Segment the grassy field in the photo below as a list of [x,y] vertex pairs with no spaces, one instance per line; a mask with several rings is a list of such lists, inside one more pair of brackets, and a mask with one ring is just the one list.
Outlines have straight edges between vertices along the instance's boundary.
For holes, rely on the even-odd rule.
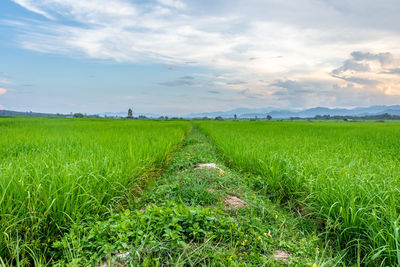
[[[279,266],[286,265],[309,266],[373,265],[389,266],[400,265],[399,231],[400,197],[400,122],[338,122],[194,121],[167,121],[45,118],[0,118],[0,264],[26,266],[33,265],[74,264],[79,266],[108,264],[145,265],[254,265]],[[217,163],[219,169],[201,170],[195,168],[199,163]]]
[[330,242],[337,251],[346,251],[348,261],[364,265],[400,265],[399,231],[400,197],[400,124],[396,122],[377,123],[373,122],[360,123],[326,122],[198,122],[198,127],[212,139],[230,166],[254,177],[248,181],[255,190],[283,203],[293,203],[296,212],[313,220],[325,235],[326,242]]
[[[161,176],[148,186],[139,201],[124,211],[110,214],[109,218],[82,224],[75,224],[67,235],[54,245],[65,254],[55,264],[62,266],[73,264],[80,266],[152,266],[311,266],[333,266],[340,261],[340,257],[332,257],[332,251],[323,247],[322,240],[309,224],[300,217],[293,216],[291,210],[286,207],[282,207],[247,186],[247,179],[234,170],[227,168],[221,160],[215,148],[208,138],[194,127],[182,144],[180,149]],[[198,163],[215,162],[220,169],[198,169]]]
[[188,122],[171,122],[88,119],[83,120],[42,118],[0,118],[0,258],[5,264],[20,265],[45,263],[50,261],[53,240],[57,240],[62,232],[68,232],[69,226],[80,221],[90,220],[90,216],[100,215],[105,216],[110,210],[118,208],[119,203],[132,200],[150,175],[165,165],[172,153],[184,137],[190,126]]

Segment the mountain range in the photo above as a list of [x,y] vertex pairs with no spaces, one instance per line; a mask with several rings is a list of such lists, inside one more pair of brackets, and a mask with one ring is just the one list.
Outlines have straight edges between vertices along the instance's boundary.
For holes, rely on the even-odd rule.
[[400,115],[400,105],[391,105],[393,106],[379,105],[381,106],[360,107],[348,109],[344,108],[335,108],[317,107],[308,109],[300,110],[291,110],[267,108],[256,109],[240,108],[222,112],[200,113],[190,114],[182,117],[193,118],[199,118],[206,117],[213,118],[219,116],[223,118],[232,118],[236,114],[238,118],[256,118],[254,117],[262,118],[268,115],[272,116],[272,118],[280,119],[284,119],[292,117],[309,118],[314,117],[318,115],[343,116],[354,116],[377,115],[387,113],[393,115]]
[[[255,109],[247,108],[239,108],[226,111],[207,112],[199,113],[194,113],[183,115],[175,115],[148,113],[134,113],[134,117],[141,115],[150,118],[157,118],[161,116],[176,117],[181,117],[190,119],[195,118],[202,118],[206,117],[211,118],[219,117],[226,118],[233,118],[236,113],[238,118],[263,118],[269,115],[276,119],[285,119],[293,117],[306,118],[311,118],[318,115],[343,116],[355,116],[378,115],[387,113],[391,115],[400,115],[400,105],[375,105],[377,106],[349,108],[351,109],[341,108],[334,108],[318,107],[307,109],[297,110],[266,108],[259,108]],[[0,110],[0,116],[61,116],[66,117],[71,115],[68,114],[61,114],[41,113],[27,112],[4,110]],[[96,114],[104,117],[123,117],[127,116],[127,112],[103,112],[105,113]]]

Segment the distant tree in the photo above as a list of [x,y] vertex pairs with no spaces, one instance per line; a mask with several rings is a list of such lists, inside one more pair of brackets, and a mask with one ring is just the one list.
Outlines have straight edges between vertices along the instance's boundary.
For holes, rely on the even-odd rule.
[[73,116],[75,118],[82,118],[85,116],[81,113],[74,113]]
[[234,120],[237,120],[237,116],[238,115],[234,114]]
[[268,114],[267,117],[268,120],[271,120],[272,118],[272,116]]
[[133,112],[131,108],[128,109],[128,114],[127,118],[132,119],[133,117]]
[[214,119],[216,120],[223,121],[223,118],[220,116],[218,116]]

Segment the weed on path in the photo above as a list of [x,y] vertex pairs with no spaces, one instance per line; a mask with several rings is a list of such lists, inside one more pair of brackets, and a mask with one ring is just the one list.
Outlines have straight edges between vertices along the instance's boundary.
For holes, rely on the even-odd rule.
[[[313,226],[302,218],[294,216],[291,211],[273,203],[269,199],[246,186],[245,178],[227,168],[219,159],[215,149],[206,137],[194,128],[183,142],[182,147],[163,174],[149,186],[141,198],[122,213],[113,213],[108,220],[95,222],[85,225],[77,225],[62,239],[54,244],[64,255],[58,264],[74,263],[78,265],[100,265],[104,266],[135,265],[209,265],[246,266],[250,265],[265,266],[295,265],[300,266],[335,266],[335,259],[328,250],[322,249],[320,241]],[[215,168],[198,168],[199,164],[215,163]]]

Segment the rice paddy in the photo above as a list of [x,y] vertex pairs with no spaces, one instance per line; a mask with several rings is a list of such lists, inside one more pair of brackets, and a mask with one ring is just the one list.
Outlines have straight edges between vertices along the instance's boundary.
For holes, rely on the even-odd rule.
[[243,172],[258,175],[256,186],[263,193],[282,202],[294,202],[299,213],[305,214],[317,223],[325,235],[326,242],[330,242],[338,251],[346,251],[347,259],[356,263],[366,265],[400,265],[399,235],[400,205],[400,124],[396,122],[379,123],[373,122],[358,123],[329,122],[207,122],[197,124],[215,143],[229,164]]
[[188,123],[140,121],[135,122],[120,120],[84,120],[37,118],[0,118],[0,256],[3,260],[17,264],[18,260],[35,259],[36,263],[48,261],[52,242],[58,239],[61,233],[66,232],[71,224],[88,218],[93,215],[107,213],[111,207],[115,208],[120,203],[135,197],[135,193],[146,181],[146,176],[160,168],[162,168],[185,135],[189,127]]
[[[379,265],[383,266],[400,265],[399,231],[400,209],[400,122],[346,122],[186,121],[26,118],[0,118],[0,264],[21,266],[65,264],[87,265],[112,264],[155,265],[298,265],[305,266]],[[197,166],[216,166],[202,170]]]

